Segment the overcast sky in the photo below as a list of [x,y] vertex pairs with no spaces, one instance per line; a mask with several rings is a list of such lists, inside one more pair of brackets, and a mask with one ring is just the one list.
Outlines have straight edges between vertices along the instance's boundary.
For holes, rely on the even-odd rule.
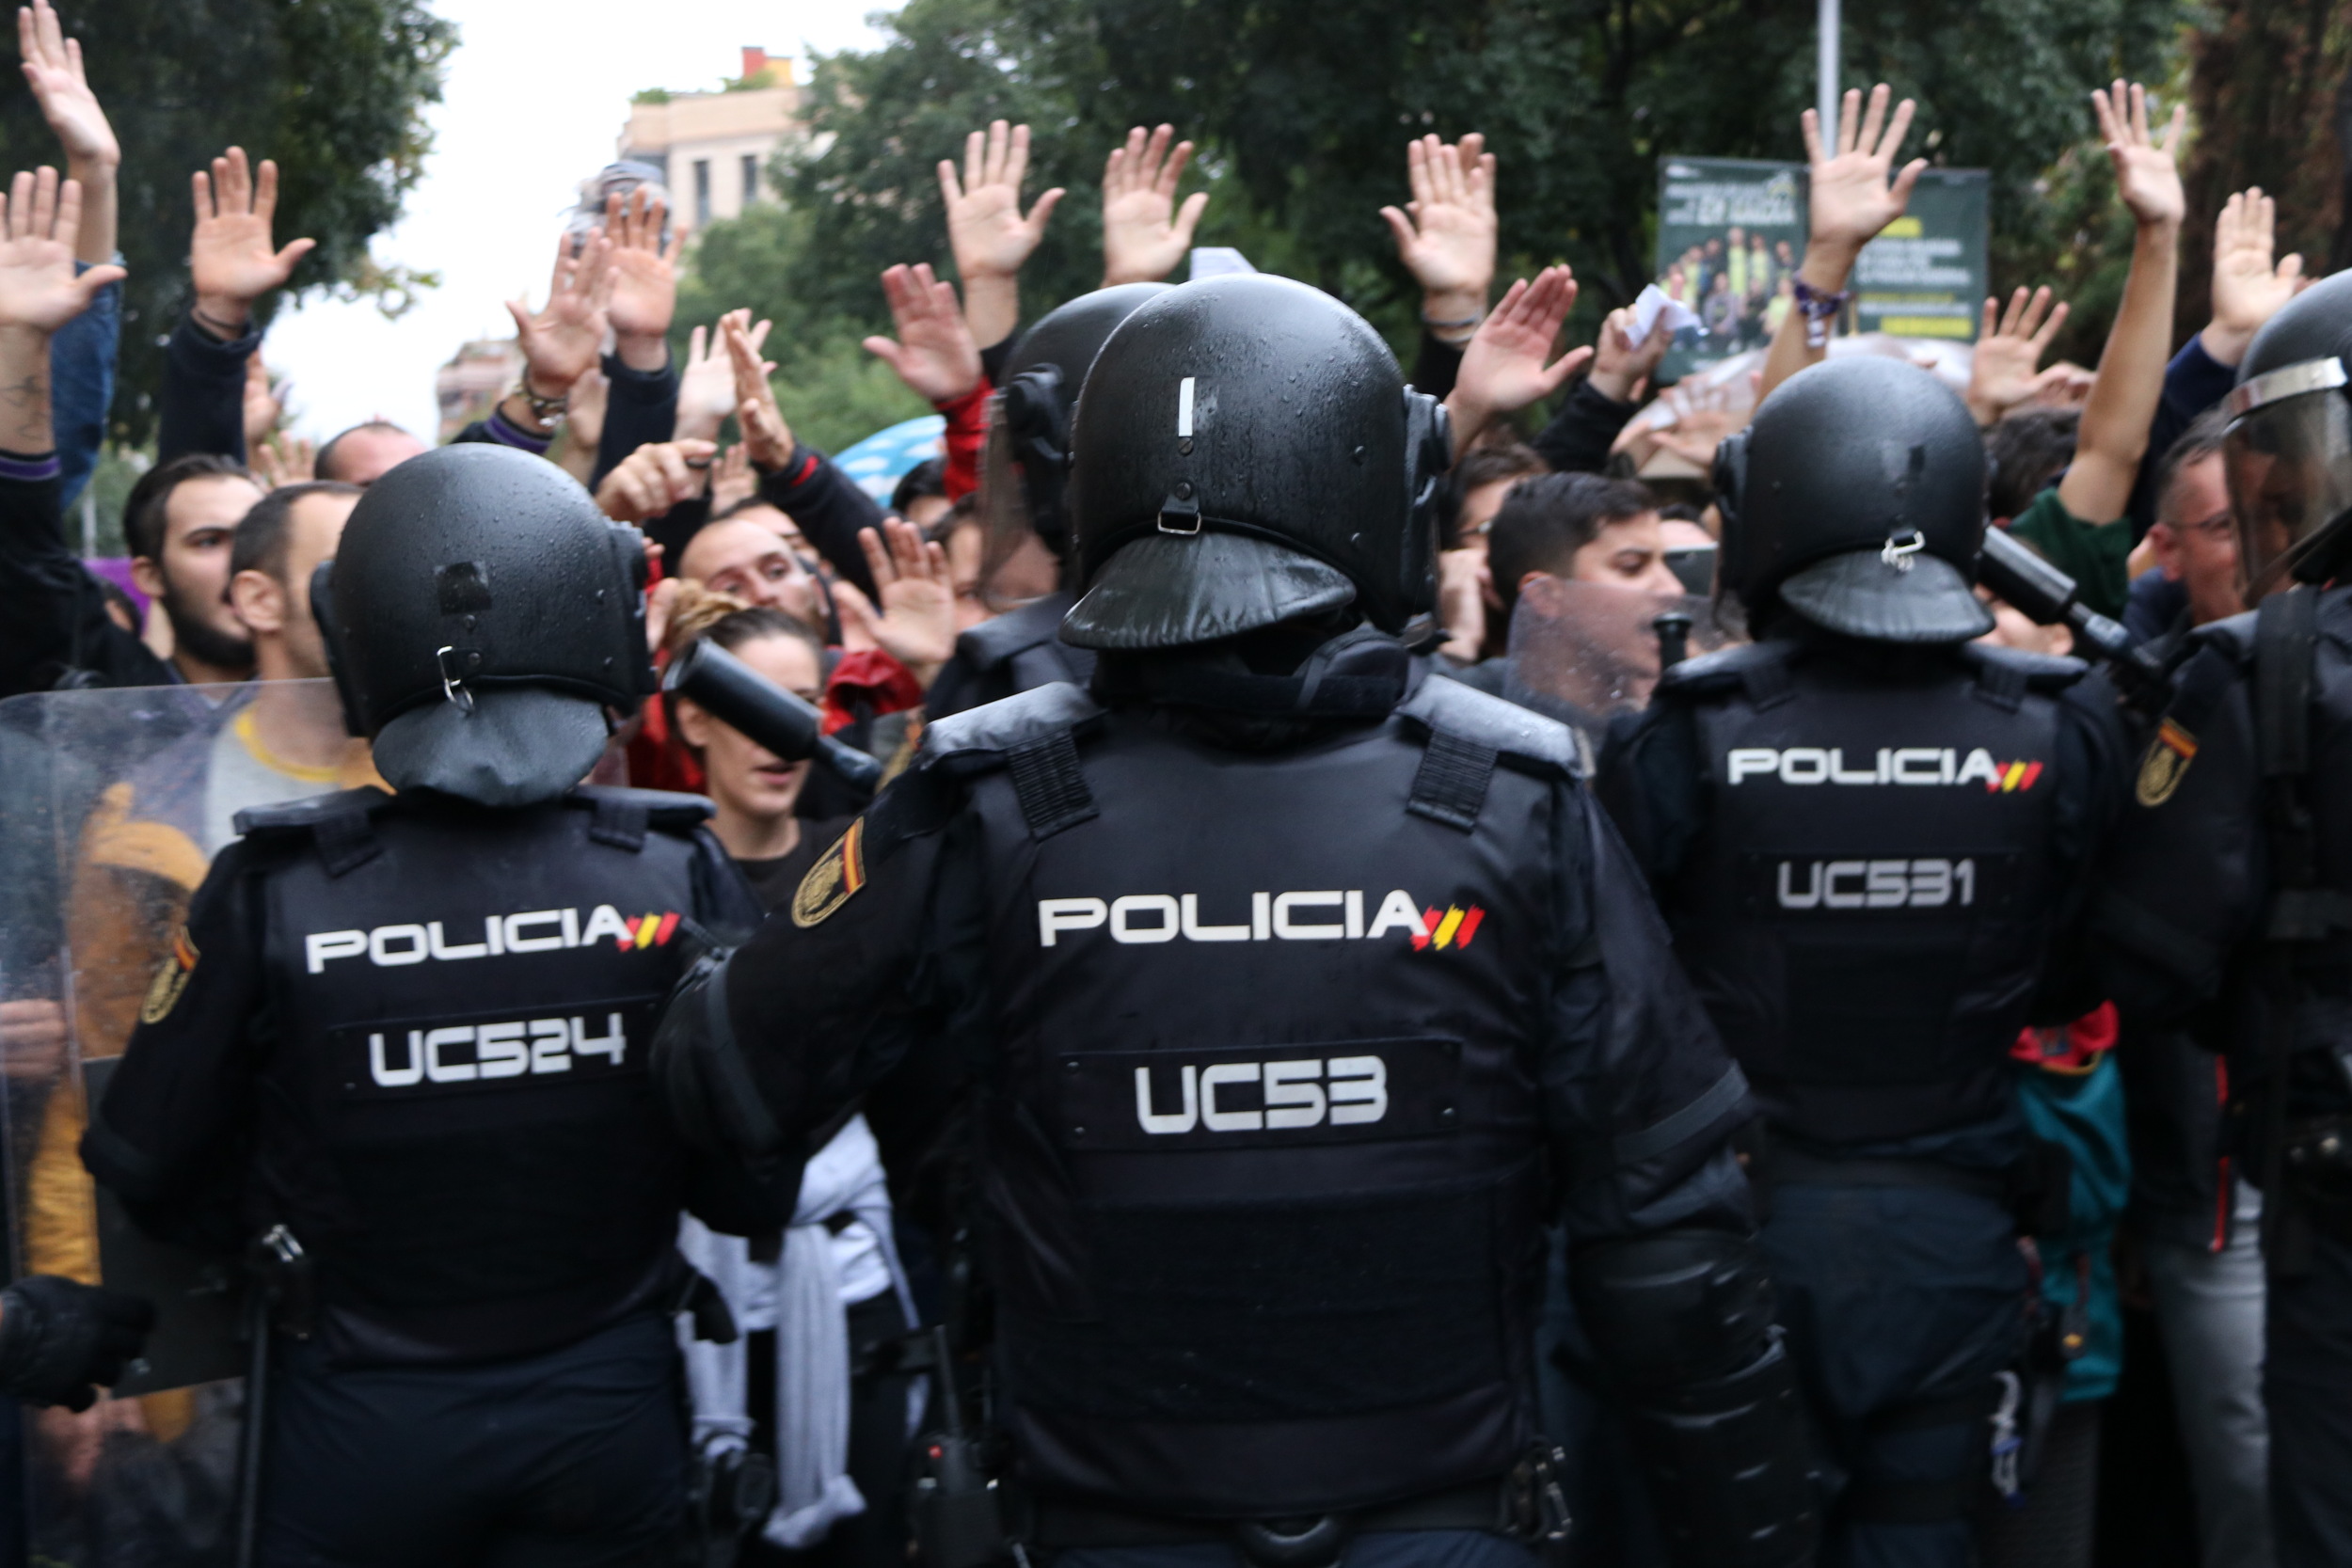
[[[579,182],[612,159],[632,92],[644,87],[708,88],[737,71],[745,44],[803,57],[796,69],[805,81],[805,50],[869,47],[877,40],[866,16],[896,8],[863,0],[691,0],[657,6],[639,0],[570,0],[555,9],[501,0],[433,0],[433,9],[458,24],[462,42],[450,61],[444,101],[429,110],[436,142],[401,223],[373,241],[378,262],[440,272],[443,283],[397,322],[387,322],[372,305],[316,300],[278,314],[264,347],[268,364],[291,377],[295,428],[318,438],[378,415],[431,439],[437,425],[433,372],[469,338],[512,335],[501,301],[528,290],[534,303],[544,297],[561,211],[575,201]],[[258,150],[288,162],[300,150]]]

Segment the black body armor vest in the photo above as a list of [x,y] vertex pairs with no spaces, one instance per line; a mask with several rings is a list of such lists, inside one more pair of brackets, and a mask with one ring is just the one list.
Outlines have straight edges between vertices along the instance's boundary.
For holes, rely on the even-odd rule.
[[1041,1492],[1202,1518],[1279,1517],[1356,1508],[1501,1475],[1533,1433],[1530,1318],[1542,1270],[1535,1059],[1549,981],[1585,933],[1560,929],[1557,849],[1575,745],[1564,728],[1444,679],[1428,679],[1387,719],[1272,755],[1218,751],[1055,685],[933,726],[931,765],[966,777],[992,932],[988,962],[995,1046],[984,1097],[981,1164],[1005,1413],[1025,1474]]
[[1058,591],[963,632],[957,640],[954,657],[941,672],[926,699],[925,712],[932,720],[942,719],[1050,684],[1065,682],[1083,687],[1090,681],[1095,662],[1094,652],[1061,641],[1057,631],[1075,600],[1070,593]]
[[649,1088],[644,1054],[662,1002],[686,964],[686,925],[749,927],[758,913],[714,846],[696,838],[706,801],[653,792],[581,789],[559,802],[508,811],[363,791],[241,815],[238,824],[257,848],[273,1036],[260,1070],[254,1177],[266,1219],[285,1222],[316,1262],[330,1349],[347,1357],[405,1361],[487,1358],[552,1349],[657,1302],[680,1277],[674,1242],[690,1164]]
[[1690,705],[1711,795],[1709,816],[1664,903],[1680,955],[1713,1020],[1776,1126],[1820,1144],[1851,1145],[1904,1139],[1987,1120],[2011,1102],[2006,1057],[2027,1016],[2049,939],[2056,882],[2051,853],[2059,691],[2083,674],[2079,663],[1966,645],[1932,676],[1900,680],[1772,641],[1687,662],[1666,674],[1658,700]]

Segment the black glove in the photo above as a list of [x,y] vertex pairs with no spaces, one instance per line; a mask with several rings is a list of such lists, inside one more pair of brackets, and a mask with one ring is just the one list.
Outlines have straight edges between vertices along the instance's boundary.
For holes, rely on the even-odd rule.
[[139,1354],[155,1314],[150,1302],[119,1291],[85,1286],[59,1276],[36,1274],[0,1291],[0,1390],[38,1405],[61,1405],[79,1413],[95,1402],[95,1385],[113,1385],[121,1374],[124,1364]]

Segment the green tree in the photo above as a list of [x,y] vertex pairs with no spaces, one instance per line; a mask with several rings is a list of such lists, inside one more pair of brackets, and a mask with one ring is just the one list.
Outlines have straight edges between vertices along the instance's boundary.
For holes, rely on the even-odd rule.
[[[1315,281],[1366,312],[1403,347],[1413,332],[1413,290],[1376,213],[1404,195],[1404,143],[1412,135],[1483,131],[1500,158],[1503,250],[1509,274],[1565,260],[1582,280],[1584,318],[1629,299],[1651,276],[1659,157],[1672,153],[1800,158],[1799,112],[1813,102],[1811,0],[1361,0],[1341,13],[1306,0],[910,0],[879,50],[819,59],[806,102],[812,135],[773,170],[787,210],[771,209],[706,236],[698,320],[736,303],[758,303],[813,349],[886,325],[875,275],[892,262],[947,259],[935,162],[959,154],[965,133],[1000,115],[1035,127],[1029,193],[1060,183],[1073,191],[1023,279],[1029,315],[1098,282],[1100,161],[1131,124],[1170,121],[1201,145],[1189,182],[1214,192],[1200,241],[1238,245],[1262,267]],[[1912,148],[1940,164],[1991,170],[1997,279],[2045,278],[2097,293],[2121,286],[2110,245],[2111,182],[2090,137],[2089,89],[2118,75],[2164,80],[2188,14],[2185,0],[1899,0],[1849,10],[1844,51],[1849,84],[1885,80],[1921,103]],[[794,347],[771,347],[788,376]],[[2103,318],[2079,309],[2086,334]]]
[[[232,143],[281,165],[278,236],[314,236],[319,246],[299,264],[289,294],[328,287],[376,296],[391,308],[431,277],[377,268],[368,256],[369,238],[394,221],[430,145],[422,108],[439,98],[443,63],[457,39],[454,27],[414,0],[68,0],[62,20],[82,43],[91,81],[122,143],[120,245],[129,269],[114,421],[116,438],[136,445],[151,435],[163,342],[188,301],[185,258],[191,223],[189,175]],[[0,157],[10,169],[60,161],[58,150],[28,92],[0,94]]]

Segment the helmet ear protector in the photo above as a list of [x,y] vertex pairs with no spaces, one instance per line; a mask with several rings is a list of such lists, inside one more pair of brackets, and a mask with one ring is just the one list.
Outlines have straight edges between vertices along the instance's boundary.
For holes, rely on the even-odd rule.
[[1047,363],[1012,376],[1001,389],[1001,407],[1014,462],[1018,463],[1030,521],[1040,536],[1057,556],[1067,554],[1070,528],[1062,504],[1069,471],[1070,419],[1058,368]]
[[1437,604],[1436,546],[1446,498],[1444,481],[1452,464],[1452,419],[1441,401],[1407,386],[1403,392],[1404,403],[1408,507],[1402,541],[1398,583],[1400,622],[1435,610]]
[[1717,447],[1711,475],[1717,509],[1722,521],[1717,582],[1737,592],[1744,582],[1746,568],[1742,529],[1740,523],[1749,453],[1750,431],[1744,428],[1726,436]]
[[629,674],[634,678],[623,688],[643,700],[660,691],[660,674],[654,665],[646,633],[645,590],[649,576],[644,534],[632,525],[614,523],[609,526],[608,536],[612,551],[616,589],[627,617],[627,634],[631,651]]

